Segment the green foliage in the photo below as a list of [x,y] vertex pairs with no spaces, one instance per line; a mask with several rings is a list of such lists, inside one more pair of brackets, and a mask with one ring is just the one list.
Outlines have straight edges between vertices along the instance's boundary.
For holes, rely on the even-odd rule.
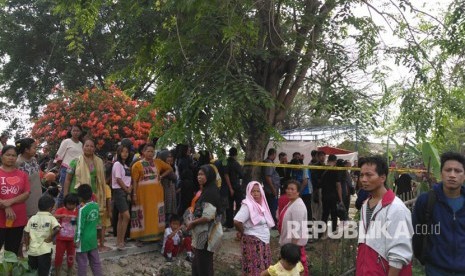
[[446,17],[434,17],[427,13],[417,13],[418,25],[414,26],[404,25],[399,31],[404,35],[415,33],[413,45],[408,43],[405,47],[396,49],[392,53],[396,55],[396,63],[405,65],[411,70],[405,80],[389,88],[394,96],[393,102],[400,103],[400,115],[397,120],[393,120],[394,124],[401,129],[413,129],[418,141],[433,141],[440,151],[451,149],[456,150],[461,150],[461,139],[454,130],[457,126],[465,115],[465,109],[463,103],[465,99],[464,86],[465,74],[463,70],[464,60],[463,50],[465,34],[465,22],[463,18],[463,1],[452,1],[451,7],[446,8]]
[[[143,51],[137,52],[142,44],[148,44],[147,39],[140,39],[140,33],[151,32],[159,22],[152,20],[155,16],[149,12],[131,11],[129,2],[118,5],[101,6],[104,1],[65,2],[62,6],[55,1],[47,0],[30,1],[22,0],[5,1],[0,11],[0,84],[1,85],[0,96],[6,97],[13,105],[30,108],[33,116],[37,115],[40,107],[46,103],[52,90],[58,86],[71,91],[76,91],[84,87],[98,86],[103,89],[113,82],[135,98],[144,98],[153,83],[153,71],[142,71],[134,68],[133,64],[146,63],[149,59]],[[79,29],[69,27],[77,21],[83,24]],[[135,14],[141,14],[137,19],[124,20]]]
[[[412,37],[412,30],[402,13],[408,9],[417,12],[407,1],[386,1],[376,10],[371,2],[349,1],[272,1],[204,0],[182,1],[113,1],[107,0],[73,2],[58,0],[51,5],[44,0],[38,0],[46,7],[53,23],[46,26],[57,26],[50,33],[56,35],[53,52],[60,50],[60,55],[70,57],[74,65],[61,70],[55,68],[44,71],[57,76],[49,84],[63,83],[68,90],[76,90],[69,85],[84,85],[91,81],[103,87],[111,80],[133,97],[151,100],[159,118],[167,118],[161,128],[152,130],[153,135],[164,131],[161,144],[183,142],[202,145],[210,149],[226,143],[237,143],[255,159],[262,154],[270,136],[276,136],[277,128],[286,124],[285,118],[291,118],[293,113],[288,111],[297,99],[310,107],[305,119],[325,118],[334,124],[360,124],[364,132],[375,128],[384,99],[381,92],[375,95],[371,90],[379,84],[386,93],[384,79],[387,75],[384,67],[378,65],[381,51],[379,34],[383,29],[375,24],[371,16],[362,16],[355,13],[361,4],[396,23],[390,29],[408,42],[406,48],[388,48],[388,52],[397,56],[397,62],[410,67],[424,83],[430,72],[420,65],[427,57],[423,48],[427,43],[417,43]],[[418,112],[401,122],[402,126],[418,125],[424,137],[431,122],[412,124],[419,118],[425,118],[424,113]],[[421,30],[437,33],[434,25],[423,20]],[[406,111],[413,97],[401,95],[406,99],[402,111]],[[442,120],[439,112],[432,117],[438,125]],[[437,104],[434,108],[453,103],[449,101]],[[419,90],[412,89],[412,96]],[[26,5],[17,0],[17,5]]]
[[[156,77],[156,95],[153,101],[153,107],[173,117],[160,143],[185,142],[199,143],[211,146],[238,138],[243,146],[257,132],[265,139],[274,133],[276,127],[283,119],[303,84],[309,84],[304,103],[318,104],[312,111],[316,117],[328,116],[337,122],[356,114],[367,114],[372,120],[373,110],[361,113],[360,109],[372,107],[366,97],[360,97],[365,88],[354,89],[351,82],[357,70],[366,70],[376,57],[377,33],[379,29],[369,17],[353,16],[351,2],[341,3],[330,1],[323,5],[308,2],[286,1],[280,3],[248,1],[166,1],[128,3],[109,1],[94,1],[70,5],[65,1],[59,1],[54,11],[61,16],[66,29],[68,46],[81,55],[83,42],[82,38],[86,39],[105,29],[118,34],[111,37],[117,45],[129,41],[129,46],[123,48],[134,61],[133,66],[113,71],[112,77],[137,80],[145,76]],[[355,41],[353,49],[342,45],[343,40]],[[306,73],[311,69],[312,74],[305,79]],[[148,29],[133,26],[148,25]],[[151,18],[151,23],[146,23],[145,18]],[[100,21],[105,28],[99,28]]]
[[422,154],[423,160],[425,167],[426,167],[431,170],[432,173],[437,180],[441,179],[440,164],[439,154],[436,148],[432,144],[428,142],[424,142],[422,145]]
[[0,275],[23,276],[33,276],[37,273],[29,270],[28,260],[23,258],[17,258],[16,254],[12,252],[8,251],[3,251],[0,256]]
[[405,168],[414,168],[419,166],[423,163],[422,154],[420,150],[422,144],[419,144],[415,141],[413,141],[407,137],[408,134],[405,135],[403,143],[398,143],[392,136],[390,140],[396,145],[395,149],[391,151],[393,157],[398,167]]
[[444,138],[441,137],[438,139],[433,140],[433,142],[437,147],[440,152],[452,151],[461,152],[463,153],[465,148],[465,121],[461,118],[457,118],[450,123],[450,127],[446,129],[444,134]]
[[421,276],[425,275],[424,267],[418,262],[417,263],[416,262],[412,268],[412,275],[415,276]]

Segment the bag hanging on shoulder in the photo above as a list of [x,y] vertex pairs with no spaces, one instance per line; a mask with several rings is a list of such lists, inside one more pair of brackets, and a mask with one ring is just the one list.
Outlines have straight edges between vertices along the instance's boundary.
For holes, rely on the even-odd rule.
[[[415,233],[412,240],[414,255],[420,262],[423,266],[425,263],[425,259],[427,254],[427,250],[429,238],[428,234],[419,233]],[[425,211],[424,216],[421,217],[419,221],[421,225],[427,225],[428,231],[431,231],[431,226],[433,223],[433,209],[437,199],[436,193],[432,189],[428,193],[428,197]]]
[[210,223],[208,237],[208,243],[207,250],[211,252],[217,253],[220,249],[223,235],[223,228],[222,226],[220,217],[216,216],[218,217]]

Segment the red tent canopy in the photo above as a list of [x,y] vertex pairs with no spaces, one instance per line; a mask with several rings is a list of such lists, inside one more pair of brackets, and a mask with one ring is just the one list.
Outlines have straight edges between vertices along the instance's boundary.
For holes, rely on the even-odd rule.
[[336,155],[345,154],[349,154],[354,152],[347,150],[334,147],[326,146],[322,146],[324,147],[318,147],[317,150],[325,152],[326,155],[332,154]]

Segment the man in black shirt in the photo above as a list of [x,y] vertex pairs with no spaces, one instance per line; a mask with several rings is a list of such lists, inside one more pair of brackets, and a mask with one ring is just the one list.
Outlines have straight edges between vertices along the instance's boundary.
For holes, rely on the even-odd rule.
[[[284,185],[291,177],[291,169],[284,167],[277,167],[276,170],[280,177],[281,182],[281,189],[282,189]],[[278,156],[279,162],[281,164],[288,164],[287,154],[284,152],[280,152]]]
[[[337,229],[337,204],[342,202],[341,175],[338,170],[325,170],[321,176],[321,186],[322,200],[323,210],[322,219],[326,224],[331,213],[332,228],[332,232],[335,232]],[[337,156],[332,154],[328,156],[327,166],[336,166]]]
[[233,222],[227,220],[227,216],[229,205],[229,198],[231,193],[233,193],[233,189],[230,182],[229,183],[226,179],[228,173],[228,169],[225,149],[221,149],[221,151],[218,155],[218,160],[215,161],[214,164],[218,170],[218,174],[220,175],[222,184],[220,189],[220,193],[222,205],[222,213],[224,221],[224,228],[233,228]]
[[227,160],[227,170],[225,170],[224,176],[226,182],[228,186],[232,187],[232,191],[230,190],[228,202],[229,206],[226,212],[226,224],[228,227],[233,224],[233,220],[234,216],[240,208],[243,197],[243,190],[242,192],[240,181],[243,177],[242,168],[236,159],[238,154],[237,148],[233,147],[229,151],[229,156]]
[[[321,176],[324,170],[317,170],[313,169],[315,170],[310,170],[310,174],[311,182],[313,186],[313,191],[312,196],[313,198],[311,206],[313,220],[317,221],[321,221],[322,217],[321,189]],[[313,150],[311,153],[312,159],[309,165],[316,166],[325,166],[325,160],[326,156],[325,152]]]

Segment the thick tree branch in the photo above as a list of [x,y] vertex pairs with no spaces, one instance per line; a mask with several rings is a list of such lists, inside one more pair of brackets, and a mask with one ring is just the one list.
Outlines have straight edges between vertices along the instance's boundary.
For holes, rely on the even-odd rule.
[[140,99],[148,90],[156,80],[156,77],[154,77],[145,84],[144,88],[137,91],[132,95],[132,99],[135,100]]
[[88,42],[88,46],[90,50],[92,56],[94,60],[95,73],[102,89],[105,89],[106,87],[105,82],[103,76],[104,75],[101,64],[97,55],[94,49],[92,44],[91,37],[87,35],[86,34],[86,38]]
[[243,139],[241,133],[238,133],[237,136],[238,141],[240,146],[242,150],[242,151],[246,152],[246,144],[245,144]]
[[[280,89],[278,97],[278,102],[282,104],[274,119],[274,122],[278,122],[285,118],[285,110],[289,108],[293,101],[304,80],[312,61],[315,50],[322,31],[323,24],[329,16],[329,13],[334,9],[336,5],[335,1],[330,0],[320,7],[318,14],[318,20],[315,20],[315,24],[310,34],[310,41],[306,48],[307,50],[304,56],[298,73],[292,83],[293,73],[287,75]],[[297,64],[296,60],[294,64],[290,63],[289,65],[294,67],[289,69],[295,72]],[[316,7],[314,5],[307,10],[310,12]],[[314,0],[309,4],[315,4]]]

